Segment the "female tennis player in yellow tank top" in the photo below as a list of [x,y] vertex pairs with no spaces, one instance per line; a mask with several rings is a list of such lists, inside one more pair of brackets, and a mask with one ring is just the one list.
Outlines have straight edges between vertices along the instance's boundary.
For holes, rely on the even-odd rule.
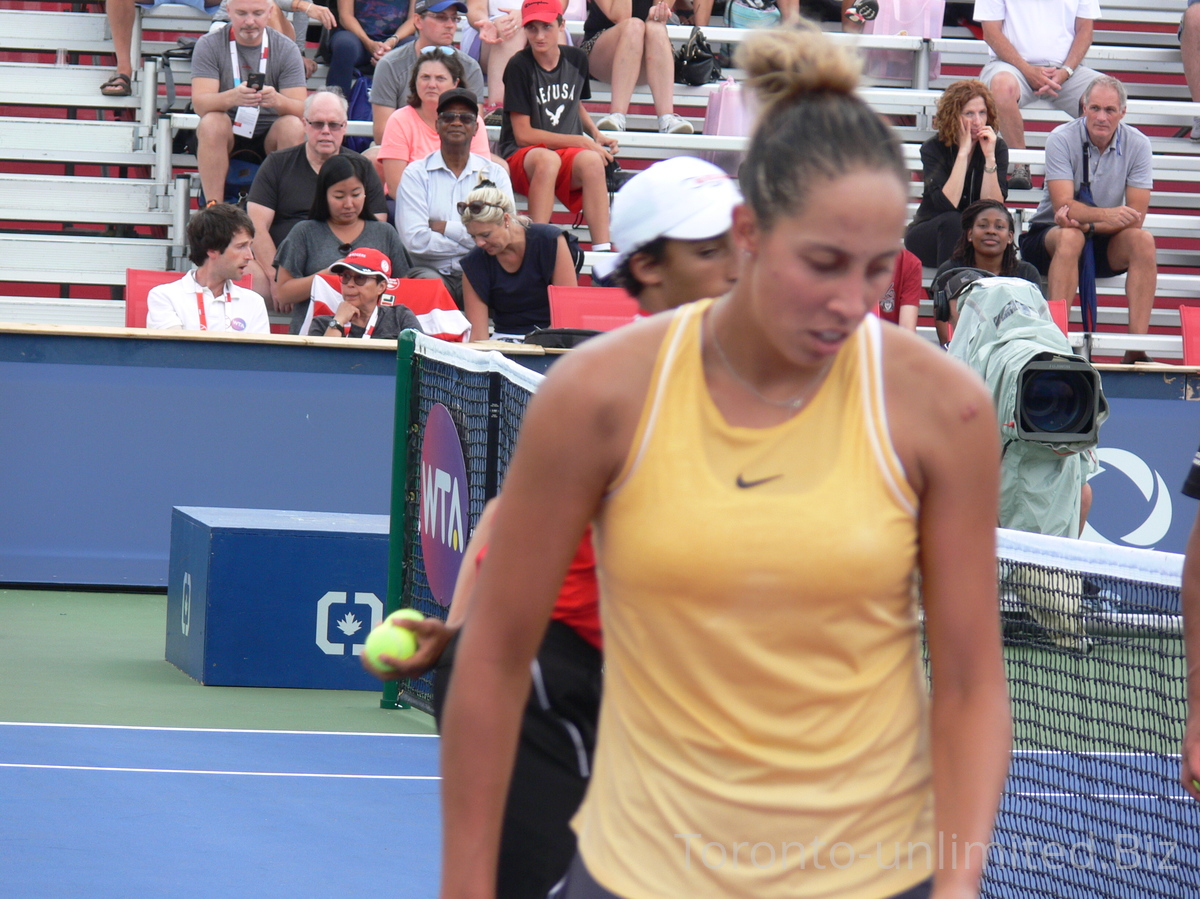
[[[989,395],[976,377],[928,343],[865,314],[886,290],[904,227],[907,174],[894,136],[854,94],[858,63],[810,27],[758,33],[744,43],[740,60],[762,109],[740,179],[747,202],[735,211],[733,234],[743,262],[733,293],[658,316],[591,342],[556,364],[528,410],[459,654],[443,724],[443,898],[494,896],[497,833],[530,666],[567,564],[588,521],[594,522],[606,656],[606,681],[592,783],[574,822],[580,853],[559,896],[580,899],[975,897],[1007,766],[1010,730],[998,628],[994,549],[998,480],[998,438]],[[934,689],[927,698],[912,586],[920,575]]]

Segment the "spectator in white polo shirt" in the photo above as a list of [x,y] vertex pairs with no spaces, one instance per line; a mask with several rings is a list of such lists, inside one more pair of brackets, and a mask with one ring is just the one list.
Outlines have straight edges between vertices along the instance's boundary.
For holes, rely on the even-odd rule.
[[246,212],[235,206],[224,204],[215,204],[197,212],[188,223],[187,234],[191,260],[197,267],[178,280],[152,289],[147,298],[147,328],[252,333],[270,333],[269,322],[264,300],[259,294],[233,283],[244,276],[253,258],[254,226]]
[[[1044,99],[1073,118],[1079,117],[1081,99],[1088,86],[1100,73],[1081,64],[1092,43],[1094,20],[1100,17],[1099,0],[975,0],[974,17],[981,25],[984,40],[988,43],[991,59],[981,72],[979,79],[990,88],[996,103],[999,129],[1010,149],[1025,149],[1024,122],[1019,110],[1036,98]],[[1031,189],[1029,164],[1014,164],[1008,178],[1008,188],[1020,190]]]
[[470,148],[478,127],[478,101],[474,92],[456,87],[441,94],[437,108],[436,130],[441,142],[441,149],[405,167],[399,185],[396,216],[401,239],[416,264],[406,277],[440,277],[461,309],[463,302],[461,258],[476,246],[458,215],[455,207],[483,180],[491,181],[508,196],[512,196],[511,182],[503,167],[480,155],[471,153]]

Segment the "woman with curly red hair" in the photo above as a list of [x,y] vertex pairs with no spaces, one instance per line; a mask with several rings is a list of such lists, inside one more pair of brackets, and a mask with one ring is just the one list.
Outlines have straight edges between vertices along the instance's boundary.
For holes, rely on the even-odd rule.
[[964,79],[949,86],[939,100],[935,122],[938,133],[921,146],[924,188],[921,204],[905,235],[905,246],[927,266],[937,267],[950,258],[962,235],[961,213],[973,202],[983,199],[1003,201],[1007,198],[1008,151],[1005,142],[995,134],[996,109],[992,94],[981,81]]

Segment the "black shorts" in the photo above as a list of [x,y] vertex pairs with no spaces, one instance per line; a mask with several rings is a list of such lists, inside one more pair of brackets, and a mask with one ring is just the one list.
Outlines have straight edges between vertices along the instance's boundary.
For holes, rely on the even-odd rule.
[[[1029,230],[1020,237],[1019,244],[1022,259],[1034,265],[1042,275],[1048,274],[1051,258],[1045,247],[1046,234],[1054,225],[1032,225]],[[1108,246],[1112,235],[1096,234],[1093,238],[1097,278],[1109,278],[1124,274],[1127,269],[1115,270],[1110,266],[1108,256]]]
[[[602,686],[602,654],[566,624],[552,620],[532,667],[532,686],[525,710],[510,789],[506,802],[499,858],[497,895],[506,899],[543,899],[566,872],[576,851],[576,839],[568,824],[584,797],[591,771]],[[449,643],[435,670],[432,705],[439,727],[458,641]]]
[[[577,854],[571,863],[567,878],[547,899],[622,899],[618,895],[611,892],[595,881],[583,862]],[[928,899],[932,891],[933,879],[928,879],[913,887],[889,898],[891,899]]]
[[[230,153],[230,158],[262,163],[268,154],[265,148],[265,139],[270,130],[269,126],[257,129],[254,136],[249,138],[235,134],[233,147]],[[198,150],[198,137],[196,131],[191,131],[184,148],[186,152],[196,156]]]

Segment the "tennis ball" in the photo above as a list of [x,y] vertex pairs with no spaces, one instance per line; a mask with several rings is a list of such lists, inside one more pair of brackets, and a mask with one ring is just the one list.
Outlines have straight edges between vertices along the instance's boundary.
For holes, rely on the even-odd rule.
[[418,621],[424,620],[424,616],[412,608],[400,610],[389,615],[385,621],[371,631],[365,643],[364,653],[372,666],[385,670],[392,670],[380,661],[380,656],[385,655],[400,659],[407,659],[415,653],[417,646],[416,635],[405,628],[396,626],[391,623],[393,619],[408,619]]

